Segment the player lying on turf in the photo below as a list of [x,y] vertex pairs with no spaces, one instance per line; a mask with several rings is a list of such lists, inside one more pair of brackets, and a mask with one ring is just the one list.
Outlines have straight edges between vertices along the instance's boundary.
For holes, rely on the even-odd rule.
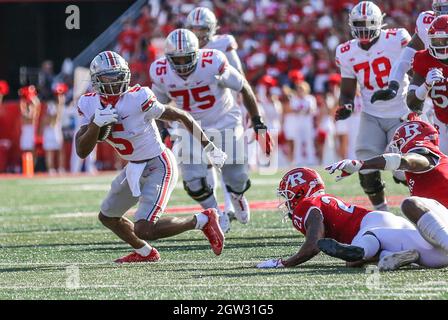
[[415,224],[422,237],[433,246],[448,252],[448,194],[445,189],[448,184],[448,157],[439,150],[439,138],[437,129],[422,120],[412,120],[404,124],[396,131],[390,147],[398,153],[388,153],[365,161],[345,159],[326,168],[330,174],[341,172],[336,180],[340,180],[362,169],[399,170],[404,170],[411,196],[402,202],[401,209],[404,215]]
[[[367,239],[371,237],[377,239],[372,235],[368,234],[369,231],[378,228],[415,229],[411,223],[405,219],[388,212],[380,211],[372,211],[361,207],[348,204],[338,197],[325,193],[325,187],[322,179],[316,171],[308,168],[297,168],[286,173],[279,184],[278,195],[285,199],[284,206],[295,228],[306,236],[305,241],[297,253],[286,259],[272,259],[259,263],[257,268],[273,268],[292,267],[303,263],[309,260],[319,253],[318,241],[325,237],[332,238],[344,244],[351,244],[364,249],[370,259],[376,255],[378,248],[371,247]],[[352,261],[359,261],[359,252],[355,251],[353,255]]]
[[[162,142],[154,120],[179,121],[200,141],[211,163],[221,168],[226,159],[226,154],[214,146],[193,118],[184,111],[159,103],[150,89],[139,85],[129,88],[130,72],[127,62],[115,52],[105,51],[97,55],[90,64],[91,81],[95,92],[83,95],[78,101],[78,108],[81,119],[81,127],[76,136],[76,152],[82,158],[87,157],[94,149],[98,139],[103,139],[113,146],[122,159],[129,161],[128,165],[113,181],[109,192],[102,204],[99,219],[103,224],[135,249],[135,252],[115,261],[119,263],[154,261],[160,260],[159,252],[145,241],[168,237],[193,229],[201,229],[210,242],[213,251],[217,256],[221,253],[224,243],[224,236],[218,221],[219,217],[215,209],[208,209],[191,217],[180,218],[174,217],[161,217],[178,178],[176,161],[172,153]],[[122,215],[137,203],[139,204],[135,216],[135,224]]]

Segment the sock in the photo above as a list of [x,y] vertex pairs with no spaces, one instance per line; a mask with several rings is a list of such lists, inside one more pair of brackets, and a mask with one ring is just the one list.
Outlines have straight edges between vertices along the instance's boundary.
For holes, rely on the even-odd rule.
[[388,211],[387,201],[384,201],[383,203],[376,205],[374,205],[374,210],[379,211]]
[[213,208],[218,209],[216,210],[220,211],[218,205],[216,198],[212,195],[211,196],[207,198],[207,199],[200,202],[200,204],[204,209]]
[[152,249],[152,248],[148,243],[144,243],[146,244],[142,248],[136,249],[135,248],[135,252],[136,252],[142,256],[146,257],[147,256],[151,253]]
[[215,168],[212,167],[207,169],[207,176],[206,178],[207,182],[211,187],[214,191],[215,194],[216,192],[216,190],[218,178]]
[[374,235],[370,234],[366,234],[354,241],[353,241],[352,245],[356,246],[361,247],[364,249],[364,257],[362,257],[366,260],[371,258],[376,255],[380,248],[380,243],[379,241]]
[[195,214],[197,222],[196,223],[195,229],[201,229],[207,224],[208,220],[208,216],[202,213]]
[[423,238],[436,247],[442,248],[444,251],[448,252],[448,225],[443,218],[439,217],[436,212],[427,211],[417,222],[417,227],[419,231]]
[[221,184],[224,196],[224,210],[226,213],[230,212],[234,212],[234,209],[230,194],[227,190],[226,186],[222,178],[221,180]]

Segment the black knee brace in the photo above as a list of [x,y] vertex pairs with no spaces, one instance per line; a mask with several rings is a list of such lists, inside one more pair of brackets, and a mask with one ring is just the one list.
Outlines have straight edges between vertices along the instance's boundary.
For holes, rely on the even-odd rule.
[[204,177],[205,178],[200,178],[201,186],[200,190],[195,191],[191,190],[188,186],[186,181],[183,181],[184,188],[188,195],[193,199],[199,202],[203,201],[210,197],[213,193],[213,189],[211,187],[207,182],[206,178]]
[[379,193],[384,190],[385,186],[385,182],[381,180],[381,175],[379,171],[376,171],[371,173],[365,174],[359,174],[360,184],[364,191],[367,195],[374,195]]
[[227,191],[231,193],[238,194],[238,195],[243,194],[251,187],[251,182],[249,178],[246,182],[246,185],[243,191],[239,192],[234,191],[229,185],[226,185]]

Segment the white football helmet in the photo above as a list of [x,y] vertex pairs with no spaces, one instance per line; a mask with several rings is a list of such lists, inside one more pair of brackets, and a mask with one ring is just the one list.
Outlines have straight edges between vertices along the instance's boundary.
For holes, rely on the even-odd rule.
[[377,38],[380,34],[381,30],[385,25],[383,22],[384,15],[378,6],[372,2],[368,1],[362,1],[354,7],[350,13],[349,18],[349,25],[351,29],[352,36],[358,40],[363,43],[368,43],[372,41]]
[[440,15],[448,14],[448,0],[433,0],[433,3],[432,8],[434,12],[437,16]]
[[209,9],[205,7],[197,7],[189,13],[186,20],[185,27],[189,29],[195,33],[199,40],[201,47],[205,46],[216,33],[218,26],[217,20],[215,14]]
[[166,40],[165,53],[167,59],[173,69],[181,76],[186,76],[195,70],[198,60],[198,56],[199,46],[198,39],[194,33],[187,29],[176,29],[169,34]]
[[130,81],[130,70],[125,59],[115,52],[111,51],[105,51],[98,54],[92,61],[90,65],[90,73],[93,89],[102,96],[119,96],[126,92],[128,89]]

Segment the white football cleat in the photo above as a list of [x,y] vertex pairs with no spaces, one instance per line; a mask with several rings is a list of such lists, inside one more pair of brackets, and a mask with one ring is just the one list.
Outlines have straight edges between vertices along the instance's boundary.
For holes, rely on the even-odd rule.
[[224,233],[226,233],[230,231],[230,225],[231,227],[230,219],[227,213],[221,213],[220,211],[219,216],[219,223],[221,228]]
[[420,258],[420,253],[416,250],[405,250],[407,251],[402,251],[391,254],[384,257],[379,261],[378,265],[379,271],[391,271],[399,269],[400,267],[408,265],[415,262]]
[[235,216],[238,221],[243,224],[247,224],[249,222],[250,218],[250,209],[249,204],[246,198],[243,194],[240,194],[230,193],[231,202],[232,202],[235,212]]

